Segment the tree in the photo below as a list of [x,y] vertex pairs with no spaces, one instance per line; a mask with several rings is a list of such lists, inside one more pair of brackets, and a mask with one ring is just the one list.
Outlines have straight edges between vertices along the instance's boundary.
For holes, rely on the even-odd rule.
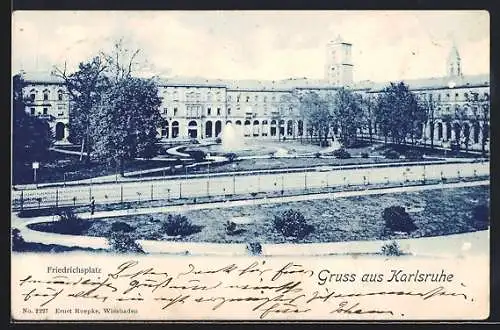
[[333,126],[333,123],[338,123],[340,127],[340,141],[346,146],[351,146],[356,141],[357,135],[357,130],[362,127],[363,121],[363,116],[361,106],[361,100],[359,96],[354,94],[353,92],[342,87],[333,95],[333,99],[331,99],[332,115],[330,121],[330,125]]
[[55,74],[64,80],[68,92],[70,96],[70,122],[69,124],[70,134],[69,138],[70,142],[81,145],[80,161],[86,151],[90,158],[92,150],[92,139],[90,123],[91,125],[91,119],[97,110],[97,106],[101,101],[103,95],[110,86],[108,78],[103,74],[106,69],[106,65],[101,57],[97,56],[86,62],[81,62],[77,71],[71,74],[67,74],[66,62],[63,69],[55,68]]
[[465,145],[466,152],[470,143],[470,132],[465,129],[466,125],[468,125],[468,107],[464,106],[462,107],[456,104],[453,118],[454,118],[455,123],[452,128],[455,132],[455,143],[459,150],[462,143]]
[[417,130],[421,123],[426,121],[424,108],[420,107],[414,94],[410,92],[409,87],[402,82],[396,84],[391,82],[389,86],[385,88],[379,96],[378,103],[376,110],[376,119],[379,124],[382,133],[386,141],[389,135],[393,142],[399,144],[404,143],[409,135],[414,143]]
[[[438,106],[437,101],[433,97],[431,93],[428,98],[424,98],[420,100],[420,106],[423,110],[427,119],[427,123],[424,125],[428,125],[430,138],[430,146],[433,150],[434,146],[435,126],[437,110]],[[426,137],[424,134],[424,140]]]
[[160,125],[161,121],[159,110],[162,101],[158,95],[158,88],[153,80],[129,77],[116,82],[104,96],[95,117],[92,118],[92,124],[95,148],[95,157],[119,165],[120,174],[124,174],[124,162],[138,157],[151,158],[157,154],[158,148],[157,144],[158,140],[156,128]]
[[14,162],[31,162],[45,158],[49,149],[53,142],[52,132],[47,121],[37,118],[26,113],[26,102],[22,91],[25,83],[21,75],[15,75],[13,78],[13,114],[12,137],[12,155]]
[[471,117],[472,123],[475,129],[479,129],[481,138],[480,139],[481,148],[483,156],[485,153],[485,146],[488,139],[489,133],[490,109],[490,103],[489,99],[488,94],[484,94],[482,97],[476,92],[469,96],[467,96],[467,104],[471,110]]
[[376,123],[376,118],[375,114],[376,110],[377,102],[374,96],[369,94],[365,94],[367,95],[362,96],[361,100],[362,114],[363,123],[364,127],[368,129],[369,138],[371,143],[373,143],[373,138],[374,130]]
[[319,142],[323,145],[327,143],[328,137],[330,130],[332,119],[331,113],[327,102],[316,93],[314,92],[307,92],[300,98],[300,112],[304,114],[308,124],[308,130],[311,140],[315,132],[318,136]]

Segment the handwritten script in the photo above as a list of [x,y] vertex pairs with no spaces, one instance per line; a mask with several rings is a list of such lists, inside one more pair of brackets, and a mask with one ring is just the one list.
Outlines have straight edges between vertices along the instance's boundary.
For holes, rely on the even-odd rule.
[[[213,267],[202,266],[186,262],[183,268],[160,265],[152,267],[137,260],[128,260],[97,274],[61,274],[27,273],[19,278],[14,284],[22,302],[29,306],[23,312],[32,313],[32,309],[59,314],[87,314],[97,318],[110,313],[140,313],[142,308],[153,309],[159,314],[186,308],[201,310],[208,309],[212,315],[225,315],[236,310],[245,311],[245,315],[259,319],[307,318],[320,309],[324,317],[347,316],[383,316],[388,318],[403,317],[417,300],[420,304],[435,302],[442,304],[457,303],[470,304],[474,302],[474,297],[463,283],[455,283],[453,275],[442,270],[430,273],[397,269],[389,269],[381,273],[340,273],[328,268],[314,269],[293,261],[270,265],[264,259],[241,264],[231,263]],[[70,304],[81,308],[66,308]],[[386,284],[380,285],[377,290],[377,282]],[[399,299],[401,303],[393,303]]]

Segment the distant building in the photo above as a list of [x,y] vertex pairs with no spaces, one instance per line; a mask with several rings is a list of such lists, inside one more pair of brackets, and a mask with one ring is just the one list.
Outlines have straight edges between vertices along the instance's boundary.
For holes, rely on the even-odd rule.
[[[158,134],[164,140],[193,138],[204,139],[217,137],[227,123],[243,126],[244,135],[248,137],[270,139],[280,136],[292,139],[308,135],[308,126],[294,103],[290,101],[295,95],[312,90],[323,95],[344,86],[356,92],[375,96],[388,86],[389,82],[375,83],[370,81],[354,82],[351,52],[352,45],[339,37],[326,45],[325,78],[321,80],[298,78],[272,81],[252,80],[231,80],[195,78],[172,78],[164,79],[159,82],[159,93],[163,101],[160,111],[164,120],[162,126],[158,128]],[[469,107],[467,100],[472,96],[489,99],[489,74],[466,76],[462,74],[461,59],[457,48],[454,44],[448,58],[445,77],[411,80],[404,81],[420,99],[431,98],[437,102],[434,139],[437,143],[455,140],[454,128],[458,124],[453,115],[458,107]],[[27,85],[24,89],[24,94],[29,100],[26,107],[26,112],[46,119],[54,131],[56,140],[62,142],[67,141],[70,116],[70,102],[62,80],[49,74],[22,73]],[[470,135],[471,146],[479,144],[481,140],[481,128],[471,122],[467,123],[464,132]],[[430,137],[430,128],[427,124],[422,126],[422,132],[428,141]]]

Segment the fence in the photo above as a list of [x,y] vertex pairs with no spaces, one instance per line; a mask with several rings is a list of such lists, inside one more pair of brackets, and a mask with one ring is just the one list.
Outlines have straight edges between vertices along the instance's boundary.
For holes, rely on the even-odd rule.
[[251,175],[239,175],[213,176],[207,175],[203,177],[170,179],[161,181],[112,183],[81,186],[34,189],[30,190],[12,191],[12,209],[18,210],[47,207],[75,206],[88,205],[93,196],[96,204],[102,204],[165,200],[173,200],[187,198],[198,198],[220,196],[231,196],[243,194],[272,193],[283,194],[284,191],[306,191],[310,190],[355,185],[389,184],[411,182],[423,182],[431,180],[459,179],[489,176],[489,162],[477,163],[415,165],[381,168],[364,168],[322,171],[310,171],[286,173],[271,173]]

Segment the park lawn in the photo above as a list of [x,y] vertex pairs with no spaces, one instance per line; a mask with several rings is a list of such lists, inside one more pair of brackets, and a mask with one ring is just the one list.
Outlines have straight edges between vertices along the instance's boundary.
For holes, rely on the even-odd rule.
[[[95,236],[106,236],[113,222],[120,221],[127,223],[135,228],[132,234],[135,239],[172,240],[198,242],[231,243],[246,243],[250,242],[271,243],[281,243],[290,241],[274,229],[272,221],[275,216],[290,208],[300,210],[314,227],[314,231],[296,242],[335,242],[372,240],[400,238],[401,236],[389,233],[384,230],[384,221],[381,216],[384,208],[395,205],[404,206],[419,229],[404,237],[428,237],[476,231],[472,221],[472,212],[475,207],[481,205],[489,206],[489,186],[478,187],[439,189],[417,192],[351,197],[345,198],[304,201],[278,204],[251,205],[240,207],[198,210],[192,210],[184,213],[195,225],[201,227],[201,231],[184,237],[169,237],[162,233],[162,223],[167,219],[167,214],[140,215],[106,218],[93,221],[89,228],[76,234]],[[224,226],[224,222],[231,221],[236,217],[251,217],[255,222],[237,226],[242,231],[236,235],[226,235]],[[43,225],[43,230],[50,229]]]
[[[79,160],[79,155],[64,154],[49,149],[46,159],[40,160],[40,167],[37,171],[37,183],[60,182],[87,179],[94,177],[117,174],[114,166],[110,166],[103,162],[92,161],[88,162]],[[13,162],[12,185],[21,184],[33,184],[33,171],[31,163],[27,163]],[[156,168],[169,166],[171,162],[156,160],[133,160],[125,162],[125,172],[132,171]]]

